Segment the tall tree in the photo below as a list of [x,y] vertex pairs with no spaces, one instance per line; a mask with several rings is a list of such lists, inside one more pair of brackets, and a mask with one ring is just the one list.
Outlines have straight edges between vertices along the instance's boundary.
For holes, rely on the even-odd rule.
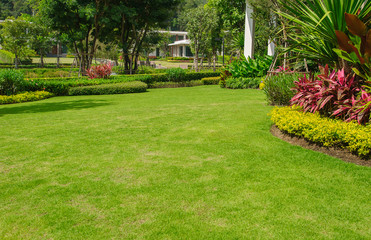
[[31,26],[30,22],[19,16],[16,20],[14,17],[8,17],[2,25],[0,32],[0,42],[3,48],[11,52],[15,55],[15,68],[18,68],[19,58],[25,55],[29,49],[28,44],[30,38],[30,34],[28,34],[29,30]]
[[183,17],[186,28],[188,32],[189,38],[190,38],[194,54],[194,66],[196,71],[198,71],[198,58],[200,53],[204,52],[203,48],[206,48],[205,43],[207,42],[207,38],[211,36],[211,30],[217,26],[218,21],[216,13],[214,9],[207,7],[201,6],[195,9],[192,9],[184,13]]
[[105,16],[109,20],[109,24],[106,24],[101,33],[101,38],[107,42],[119,40],[123,55],[125,70],[128,73],[133,73],[138,69],[138,64],[137,64],[142,47],[143,42],[147,35],[152,29],[163,28],[168,25],[168,21],[172,15],[173,11],[178,4],[180,0],[126,0],[124,1],[116,0],[109,1],[111,6]]
[[96,43],[101,29],[105,22],[102,21],[102,17],[109,7],[109,1],[97,0],[90,1],[82,0],[69,1],[61,0],[42,0],[40,4],[40,14],[44,17],[48,19],[52,28],[68,37],[76,53],[83,72],[90,67],[96,50]]

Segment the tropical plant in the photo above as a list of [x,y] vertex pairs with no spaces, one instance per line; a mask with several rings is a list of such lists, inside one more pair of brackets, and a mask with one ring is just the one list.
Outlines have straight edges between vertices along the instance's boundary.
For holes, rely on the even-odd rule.
[[110,64],[100,64],[102,65],[93,66],[89,69],[87,70],[87,74],[90,79],[101,78],[109,78],[112,72],[112,65]]
[[262,77],[266,75],[272,62],[272,57],[270,56],[256,56],[254,60],[250,58],[246,59],[243,55],[239,60],[233,61],[229,66],[229,71],[232,75],[234,78],[238,78],[243,77],[241,78],[252,77]]
[[335,70],[330,73],[328,66],[321,68],[322,73],[315,78],[308,78],[305,76],[295,83],[296,86],[292,89],[296,90],[296,95],[291,100],[291,105],[298,105],[302,107],[304,112],[318,112],[322,115],[330,117],[333,116],[347,121],[356,120],[361,124],[364,124],[370,121],[371,101],[371,95],[365,92],[364,90],[355,79],[355,75],[345,75],[344,69],[340,70],[336,72]]
[[345,13],[345,18],[347,26],[349,31],[352,35],[347,36],[344,32],[340,31],[335,31],[340,49],[332,49],[337,53],[339,57],[349,62],[354,66],[353,71],[358,75],[368,81],[369,86],[366,86],[371,89],[371,29],[368,29],[365,23],[362,22],[356,15]]
[[286,1],[280,0],[281,4],[285,7],[286,12],[279,12],[279,14],[293,22],[289,36],[292,41],[291,46],[286,51],[293,51],[299,53],[301,57],[309,59],[317,60],[334,65],[338,63],[338,56],[333,50],[337,44],[337,40],[335,30],[344,32],[346,29],[346,23],[344,17],[344,13],[356,14],[367,23],[371,18],[371,1],[363,0],[321,0],[303,1],[299,0],[293,1]]

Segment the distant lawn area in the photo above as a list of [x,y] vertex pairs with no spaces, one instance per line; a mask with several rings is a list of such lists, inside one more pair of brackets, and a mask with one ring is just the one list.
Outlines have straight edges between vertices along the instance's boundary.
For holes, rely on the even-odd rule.
[[[70,58],[62,57],[60,59],[60,64],[73,64],[74,60],[74,58]],[[57,62],[57,58],[55,57],[48,57],[44,58],[44,63],[47,64],[56,64]],[[37,64],[41,62],[40,58],[33,57],[32,59],[32,63]],[[95,60],[93,60],[93,63],[95,63]]]
[[270,134],[271,123],[268,114],[272,107],[266,105],[264,94],[258,90],[232,90],[222,89],[217,86],[201,86],[192,88],[162,89],[151,89],[148,93],[102,96],[57,97],[37,102],[0,106],[0,239],[355,239],[371,239],[371,169],[345,162],[329,156],[286,143]]

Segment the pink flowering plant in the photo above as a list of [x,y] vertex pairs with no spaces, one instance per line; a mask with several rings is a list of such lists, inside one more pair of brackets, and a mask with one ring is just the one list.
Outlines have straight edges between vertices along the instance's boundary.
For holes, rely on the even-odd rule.
[[112,72],[112,66],[109,62],[109,64],[103,64],[95,66],[93,66],[89,69],[87,70],[87,74],[90,79],[100,78],[104,78],[105,79],[109,78]]

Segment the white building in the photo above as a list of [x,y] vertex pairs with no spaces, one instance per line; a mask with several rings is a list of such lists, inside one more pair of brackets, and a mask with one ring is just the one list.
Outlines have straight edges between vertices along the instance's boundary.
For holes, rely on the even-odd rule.
[[[180,31],[158,31],[161,33],[166,33],[170,35],[170,39],[173,43],[169,44],[170,50],[170,57],[193,57],[190,47],[191,42],[188,37],[188,32]],[[157,48],[155,52],[151,53],[150,56],[154,56],[158,57],[164,55],[164,53],[161,53],[159,49]]]

